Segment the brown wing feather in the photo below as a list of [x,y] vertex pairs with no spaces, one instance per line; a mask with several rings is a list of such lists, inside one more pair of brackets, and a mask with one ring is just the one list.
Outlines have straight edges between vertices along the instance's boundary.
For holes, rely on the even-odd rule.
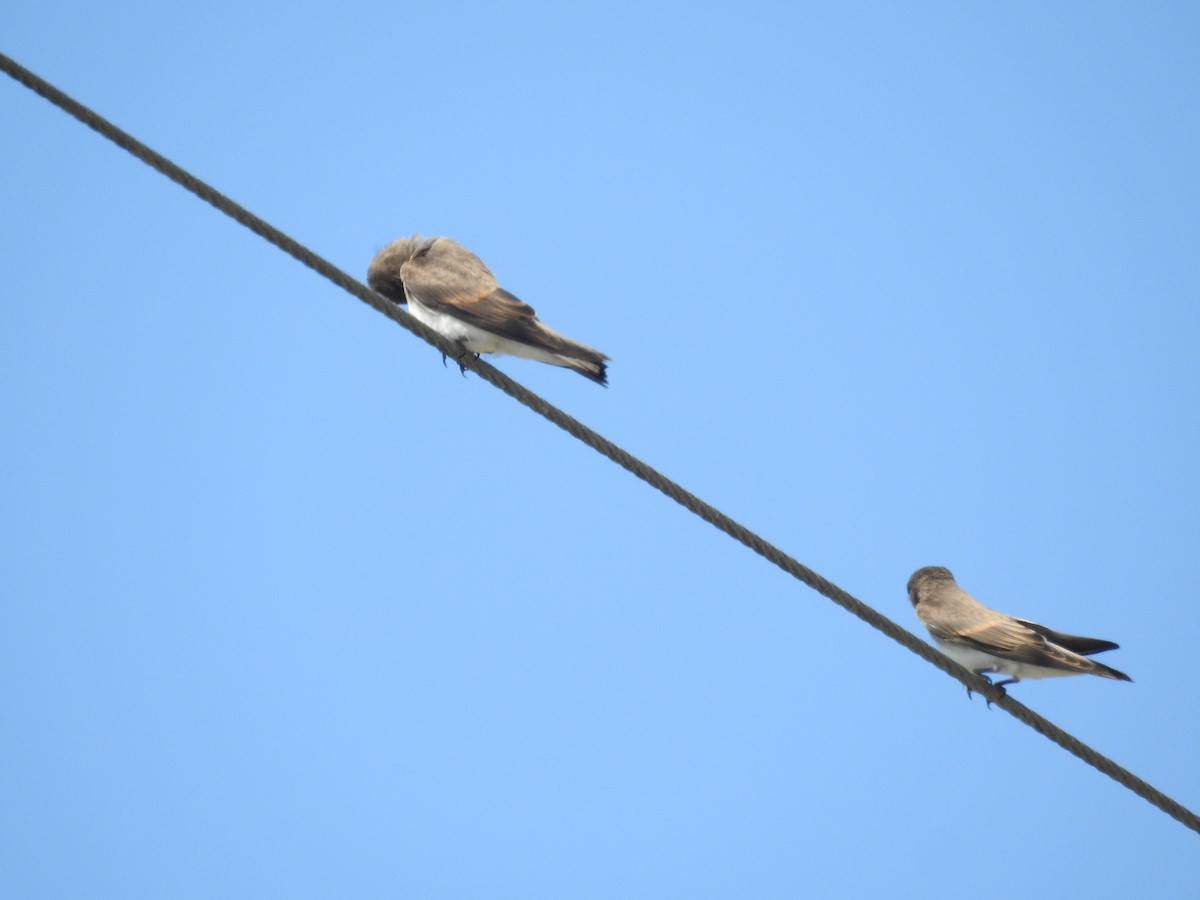
[[540,323],[533,308],[502,288],[497,288],[491,293],[468,302],[447,303],[442,310],[460,319],[494,334],[520,342],[543,347],[558,352],[573,352],[575,347],[559,338]]
[[[543,325],[537,318],[534,308],[499,286],[493,274],[477,256],[448,238],[435,238],[400,267],[406,292],[428,308],[446,313],[501,337],[571,355],[578,353],[582,347]],[[605,356],[592,350],[602,361]]]
[[948,616],[943,609],[938,616],[938,622],[925,624],[936,637],[966,645],[998,657],[1035,665],[1083,671],[1090,671],[1096,664],[1077,654],[1049,642],[1044,635],[1017,620],[979,604],[974,608]]

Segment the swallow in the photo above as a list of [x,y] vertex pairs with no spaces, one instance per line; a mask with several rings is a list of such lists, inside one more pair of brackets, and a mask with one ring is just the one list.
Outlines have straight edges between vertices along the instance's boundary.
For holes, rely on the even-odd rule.
[[397,239],[386,246],[369,263],[368,284],[375,291],[397,304],[406,304],[412,316],[472,353],[508,354],[568,368],[601,385],[607,385],[606,354],[572,340],[542,323],[531,306],[499,286],[495,277],[481,259],[450,238],[411,236]]
[[1024,679],[1089,674],[1124,681],[1133,681],[1127,674],[1088,658],[1093,654],[1118,648],[1118,644],[1104,640],[1061,633],[1034,622],[1013,617],[986,607],[959,587],[948,569],[936,565],[917,570],[908,581],[907,590],[918,618],[928,628],[941,652],[986,680],[985,672],[1007,675],[1008,679],[995,683],[999,687]]

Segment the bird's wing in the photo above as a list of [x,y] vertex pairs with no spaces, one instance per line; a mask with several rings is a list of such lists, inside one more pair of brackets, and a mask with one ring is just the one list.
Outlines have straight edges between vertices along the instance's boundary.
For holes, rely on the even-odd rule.
[[463,248],[454,248],[463,252],[451,254],[419,253],[402,265],[401,274],[406,292],[427,308],[448,314],[493,334],[519,342],[543,347],[554,352],[570,351],[574,348],[540,323],[533,308],[498,285],[493,275],[481,261]]
[[934,622],[921,617],[934,636],[943,640],[971,647],[997,657],[1033,665],[1077,671],[1092,671],[1096,664],[1082,656],[1050,640],[1031,623],[1025,622],[990,609],[979,604],[956,612],[940,609]]

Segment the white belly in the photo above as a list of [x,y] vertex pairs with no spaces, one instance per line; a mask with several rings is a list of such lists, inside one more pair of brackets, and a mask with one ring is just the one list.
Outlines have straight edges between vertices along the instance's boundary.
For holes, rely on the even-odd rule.
[[499,351],[501,341],[499,337],[445,313],[430,310],[410,296],[408,300],[408,310],[416,319],[449,339],[459,341],[472,353],[494,353]]

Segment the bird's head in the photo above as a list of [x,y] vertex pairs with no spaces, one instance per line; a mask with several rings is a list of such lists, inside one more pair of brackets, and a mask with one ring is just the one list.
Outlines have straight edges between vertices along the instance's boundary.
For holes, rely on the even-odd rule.
[[407,303],[401,274],[401,267],[421,252],[427,252],[434,239],[426,239],[418,235],[394,240],[377,253],[370,263],[367,279],[370,288],[398,305]]
[[920,592],[924,587],[939,583],[955,584],[955,579],[947,568],[939,566],[926,566],[913,573],[906,585],[910,600],[915,607],[918,603],[920,598]]

